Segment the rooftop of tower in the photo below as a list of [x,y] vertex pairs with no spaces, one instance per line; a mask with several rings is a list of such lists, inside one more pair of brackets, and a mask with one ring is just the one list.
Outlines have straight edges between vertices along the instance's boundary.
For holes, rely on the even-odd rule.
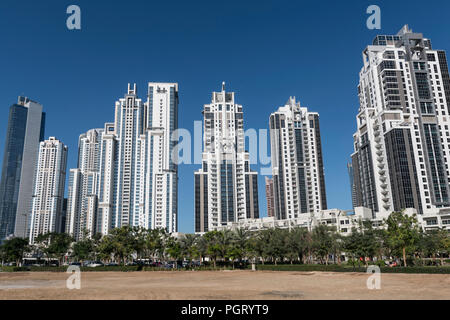
[[213,92],[212,95],[212,103],[234,103],[234,92],[226,92],[225,87],[225,82],[222,82],[221,92]]
[[23,96],[19,96],[18,99],[18,103],[16,104],[23,106],[27,106],[27,104],[31,102],[31,103],[40,104],[37,102],[32,100],[27,97]]
[[373,41],[373,45],[382,45],[380,46],[391,44],[395,44],[396,41],[401,41],[403,35],[413,33],[412,29],[410,29],[408,25],[404,25],[399,31],[396,35],[377,35]]

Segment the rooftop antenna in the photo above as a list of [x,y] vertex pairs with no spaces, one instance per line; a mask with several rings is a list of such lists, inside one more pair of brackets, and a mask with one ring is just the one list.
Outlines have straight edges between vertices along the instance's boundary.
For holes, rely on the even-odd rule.
[[225,82],[222,82],[222,91],[225,91]]

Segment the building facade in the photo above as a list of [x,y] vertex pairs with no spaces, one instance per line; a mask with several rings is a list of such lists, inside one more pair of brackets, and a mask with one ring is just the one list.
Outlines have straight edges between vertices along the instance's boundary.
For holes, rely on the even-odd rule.
[[80,135],[78,147],[78,168],[71,169],[69,175],[68,198],[66,220],[65,224],[66,228],[65,232],[73,236],[77,241],[81,239],[85,236],[91,237],[97,232],[97,225],[98,191],[100,171],[100,151],[102,140],[103,129],[93,129],[81,135]]
[[274,217],[275,215],[275,202],[273,184],[273,178],[265,177],[266,195],[267,207],[267,211],[268,217]]
[[309,112],[307,108],[303,108],[292,96],[285,105],[270,115],[270,133],[273,179],[274,203],[274,216],[280,220],[299,218],[303,214],[318,212],[327,209],[327,204],[323,161],[321,141],[319,117],[318,113]]
[[347,167],[349,178],[350,187],[350,191],[352,199],[352,206],[353,208],[357,207],[358,204],[356,196],[356,187],[354,181],[354,172],[353,165],[350,161],[348,164],[347,162]]
[[420,214],[433,214],[450,207],[449,190],[450,124],[450,82],[446,55],[444,51],[432,49],[431,41],[419,33],[415,33],[405,26],[397,35],[379,35],[363,52],[363,67],[360,73],[360,82],[358,88],[360,106],[357,118],[357,130],[354,136],[354,152],[352,156],[352,164],[355,190],[354,199],[355,206],[362,206],[384,214],[413,207]]
[[29,242],[33,244],[37,236],[51,232],[58,232],[61,228],[61,216],[63,212],[65,184],[67,157],[67,147],[60,141],[53,137],[40,143],[36,172],[36,178],[34,188],[31,215],[31,221],[29,238]]
[[[373,213],[371,209],[360,207],[356,207],[352,212],[338,209],[329,209],[312,214],[303,215],[299,218],[279,220],[274,217],[269,217],[257,219],[251,219],[234,223],[229,223],[225,226],[221,226],[217,230],[227,230],[245,229],[249,231],[258,231],[276,228],[281,229],[285,229],[304,228],[311,231],[316,227],[320,225],[326,225],[330,227],[334,227],[337,232],[342,235],[347,236],[351,234],[354,228],[358,228],[361,221],[371,221],[374,228],[378,229],[386,227],[385,222],[389,215],[384,215]],[[404,213],[408,216],[415,216],[419,226],[424,232],[428,232],[443,228],[450,232],[450,209],[445,212],[437,215],[417,215],[416,209],[407,209]]]
[[257,173],[251,170],[249,153],[245,151],[245,143],[243,117],[243,107],[235,102],[235,92],[225,92],[225,84],[223,83],[221,92],[213,92],[211,103],[204,105],[203,113],[204,121],[204,132],[202,162],[202,168],[195,173],[195,232],[205,232],[213,230],[222,225],[247,219],[259,218],[259,212],[257,178]]
[[0,240],[10,236],[14,236],[24,238],[28,237],[28,228],[30,216],[36,165],[40,141],[44,140],[45,116],[42,105],[25,97],[18,97],[18,103],[11,106],[9,116],[6,137],[2,173],[0,184]]

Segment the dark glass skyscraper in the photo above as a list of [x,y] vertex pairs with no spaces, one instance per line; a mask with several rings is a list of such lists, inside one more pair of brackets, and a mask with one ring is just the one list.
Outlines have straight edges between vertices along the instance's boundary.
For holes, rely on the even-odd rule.
[[25,97],[19,97],[18,103],[11,106],[9,116],[5,145],[1,180],[0,183],[0,241],[11,235],[19,237],[27,237],[34,181],[36,163],[39,146],[39,142],[44,139],[45,117],[42,105]]

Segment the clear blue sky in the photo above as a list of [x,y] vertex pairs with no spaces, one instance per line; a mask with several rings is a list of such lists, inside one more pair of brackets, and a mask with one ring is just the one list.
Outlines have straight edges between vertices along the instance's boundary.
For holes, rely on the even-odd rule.
[[[368,1],[356,0],[334,1],[214,1],[92,1],[34,1],[1,0],[0,6],[0,157],[2,161],[9,106],[22,94],[42,103],[47,114],[46,137],[56,136],[69,146],[69,169],[76,166],[78,136],[89,129],[99,127],[113,119],[114,102],[125,94],[128,82],[137,82],[140,96],[145,99],[146,82],[178,82],[180,91],[179,127],[192,129],[194,120],[201,120],[202,105],[210,102],[211,91],[219,90],[222,81],[227,81],[227,89],[235,91],[238,103],[244,105],[245,128],[267,128],[269,114],[286,102],[289,96],[296,96],[305,107],[320,113],[328,202],[329,208],[351,209],[351,202],[346,164],[352,151],[352,135],[356,127],[355,118],[358,107],[357,89],[358,75],[362,64],[361,53],[377,34],[395,34],[404,24],[432,39],[434,47],[450,51],[448,16],[450,5],[448,0],[412,1]],[[181,232],[194,232],[193,172],[200,166],[184,165],[179,168],[179,228]],[[66,27],[66,8],[72,4],[80,5],[82,12],[82,31],[69,31]],[[366,25],[366,8],[372,4],[380,5],[382,15],[382,30],[367,30]],[[260,209],[265,216],[264,177],[259,177]]]

